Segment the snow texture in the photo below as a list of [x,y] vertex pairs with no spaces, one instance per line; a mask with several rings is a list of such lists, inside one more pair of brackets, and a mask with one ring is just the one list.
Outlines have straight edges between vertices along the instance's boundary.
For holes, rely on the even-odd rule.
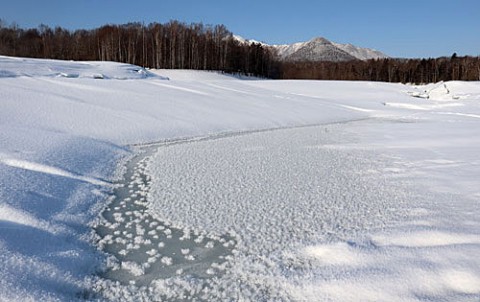
[[71,62],[0,57],[0,301],[65,301],[91,299],[122,301],[153,300],[244,300],[373,301],[478,301],[480,297],[480,212],[480,163],[478,156],[480,145],[480,83],[449,82],[419,86],[364,82],[278,81],[237,78],[211,72],[147,70],[135,66],[108,62]]

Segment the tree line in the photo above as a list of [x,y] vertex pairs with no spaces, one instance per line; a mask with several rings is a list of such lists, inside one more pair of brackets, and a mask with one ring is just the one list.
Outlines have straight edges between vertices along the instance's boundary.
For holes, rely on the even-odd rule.
[[473,57],[469,56],[459,57],[455,54],[450,57],[446,57],[423,59],[390,59],[392,58],[362,61],[358,60],[345,62],[316,62],[284,63],[281,65],[279,78],[289,79],[342,80],[373,81],[413,83],[433,83],[441,81],[461,80],[462,81],[480,81],[480,57]]
[[72,31],[59,27],[51,28],[45,25],[41,25],[37,28],[23,29],[15,25],[6,26],[0,19],[0,54],[11,56],[69,60],[80,60],[117,61],[152,68],[217,70],[233,73],[243,73],[266,77],[271,69],[272,57],[270,51],[259,44],[244,44],[233,38],[232,34],[222,25],[211,26],[200,24],[187,24],[176,21],[171,21],[165,24],[153,23],[146,25],[139,23],[132,23],[120,25],[107,25],[91,30],[78,30]]
[[137,22],[120,25],[106,25],[95,29],[71,31],[60,27],[51,28],[43,24],[36,28],[23,29],[15,25],[7,25],[0,20],[0,54],[11,56],[84,61],[114,61],[128,63],[150,68],[216,70],[232,73],[240,73],[279,79],[353,80],[413,83],[424,83],[453,80],[480,81],[480,57],[459,57],[455,54],[449,57],[422,59],[383,59],[363,61],[359,60],[344,62],[282,62],[277,59],[274,50],[257,43],[243,43],[233,38],[232,33],[223,25],[204,25],[200,23],[187,24],[176,21],[171,21],[165,24],[153,23],[146,25]]

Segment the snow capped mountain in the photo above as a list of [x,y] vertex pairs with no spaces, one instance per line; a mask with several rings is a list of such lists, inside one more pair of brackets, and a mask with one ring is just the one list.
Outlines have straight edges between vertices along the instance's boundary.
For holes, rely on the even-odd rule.
[[305,61],[348,61],[355,60],[356,57],[337,47],[328,40],[324,38],[318,37],[306,42],[299,45],[294,44],[292,48],[288,47],[282,50],[284,51],[278,53],[281,60],[294,62]]
[[301,61],[339,61],[362,60],[385,58],[388,56],[379,51],[367,48],[363,48],[348,44],[341,44],[332,42],[322,37],[317,37],[305,42],[283,45],[275,45],[271,46],[276,52],[279,58],[284,61],[298,62]]
[[388,56],[381,52],[373,49],[355,46],[351,44],[341,44],[330,41],[322,37],[317,37],[305,42],[281,45],[270,45],[253,40],[248,40],[236,35],[233,38],[243,43],[259,43],[266,47],[270,47],[277,55],[280,60],[292,62],[307,61],[313,62],[318,61],[334,61],[367,60],[372,59],[387,58]]
[[388,58],[389,57],[385,54],[381,52],[374,49],[357,47],[351,44],[340,44],[332,42],[333,45],[338,48],[361,60],[378,59],[384,58]]
[[261,44],[263,46],[271,46],[267,44],[253,39],[246,39],[238,35],[232,35],[233,39],[239,41],[240,43],[251,44]]

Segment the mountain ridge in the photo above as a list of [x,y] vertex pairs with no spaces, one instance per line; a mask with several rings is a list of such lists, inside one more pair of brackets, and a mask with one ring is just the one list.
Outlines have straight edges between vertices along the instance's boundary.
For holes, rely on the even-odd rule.
[[323,37],[315,37],[308,41],[289,44],[271,45],[253,40],[248,40],[234,34],[234,38],[242,43],[258,43],[265,47],[271,48],[279,60],[287,62],[304,62],[331,61],[336,62],[356,60],[363,60],[387,58],[389,57],[380,51],[374,49],[359,47],[352,44],[342,44],[333,42]]

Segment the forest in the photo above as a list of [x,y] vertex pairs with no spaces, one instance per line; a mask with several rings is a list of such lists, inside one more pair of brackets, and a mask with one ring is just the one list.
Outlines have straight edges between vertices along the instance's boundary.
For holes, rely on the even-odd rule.
[[369,81],[397,82],[406,83],[433,83],[441,81],[461,80],[462,81],[480,81],[480,57],[469,57],[471,56],[458,57],[455,53],[450,57],[433,58],[423,59],[390,59],[392,58],[364,61],[358,60],[346,62],[320,62],[282,63],[280,78],[289,79],[344,80]]
[[91,30],[80,30],[70,31],[60,27],[52,28],[42,24],[37,28],[23,29],[13,25],[7,26],[0,22],[0,55],[53,59],[91,61],[89,60],[123,62],[151,68],[218,70],[231,73],[242,73],[265,77],[269,76],[271,54],[259,44],[251,45],[243,44],[235,40],[230,32],[223,25],[207,26],[200,24],[186,24],[175,21],[171,21],[165,24],[153,23],[146,25],[139,23],[132,23],[121,25],[107,25]]
[[0,55],[54,59],[86,61],[94,60],[123,62],[150,68],[216,70],[228,73],[239,73],[274,79],[297,79],[342,80],[396,82],[409,83],[425,83],[454,80],[480,81],[480,57],[465,56],[461,57],[454,54],[450,57],[419,59],[397,59],[391,58],[365,61],[357,60],[345,62],[282,62],[276,58],[275,50],[257,43],[243,43],[233,38],[232,33],[223,25],[204,25],[200,23],[188,24],[176,21],[165,23],[151,23],[147,25],[140,23],[131,23],[120,25],[106,25],[95,29],[71,31],[60,27],[51,28],[43,24],[36,28],[23,29],[14,24],[8,25],[0,20]]

